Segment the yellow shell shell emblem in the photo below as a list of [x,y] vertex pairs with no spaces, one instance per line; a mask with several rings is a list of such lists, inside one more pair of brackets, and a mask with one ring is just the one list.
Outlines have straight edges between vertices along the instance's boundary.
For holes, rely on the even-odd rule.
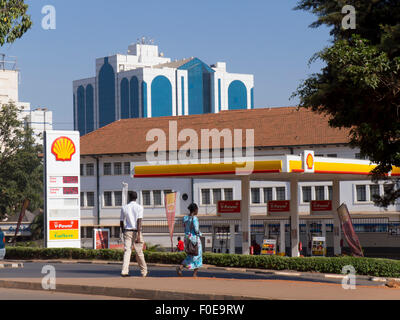
[[51,151],[56,157],[56,161],[71,161],[73,155],[75,154],[76,150],[75,146],[73,142],[70,138],[66,137],[59,137],[54,141],[52,146]]
[[309,170],[311,170],[312,169],[314,164],[314,160],[312,154],[308,154],[307,158],[306,159],[306,163]]

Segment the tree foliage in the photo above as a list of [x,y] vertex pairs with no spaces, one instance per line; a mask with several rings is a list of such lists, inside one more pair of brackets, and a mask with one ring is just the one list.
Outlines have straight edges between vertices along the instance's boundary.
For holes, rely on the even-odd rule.
[[43,184],[43,165],[39,155],[42,151],[42,146],[36,144],[34,135],[32,129],[22,121],[18,120],[18,115],[21,111],[13,104],[1,105],[0,112],[0,211],[0,215],[7,213],[13,213],[20,208],[24,199],[30,199],[30,205],[29,209],[33,210],[42,206]]
[[[320,73],[313,74],[300,85],[294,95],[300,98],[300,107],[309,108],[316,112],[327,114],[330,118],[330,125],[339,128],[350,128],[350,140],[352,145],[359,148],[362,155],[377,163],[378,167],[372,172],[374,180],[385,179],[385,175],[391,171],[393,166],[400,166],[400,0],[300,0],[296,9],[309,11],[317,15],[318,19],[310,27],[317,27],[324,25],[331,27],[332,45],[317,53],[311,60],[320,59],[324,62],[325,66]],[[356,29],[343,30],[342,25],[343,15],[342,8],[346,5],[353,5],[356,10]],[[393,190],[382,198],[376,198],[376,204],[383,206],[393,204],[400,195],[399,191]]]
[[33,220],[30,225],[31,234],[31,238],[32,240],[36,240],[43,239],[44,237],[44,213],[42,212],[40,212]]
[[6,43],[13,43],[16,39],[20,38],[31,28],[32,24],[31,17],[27,13],[28,5],[24,3],[24,0],[0,0],[0,46],[2,46]]

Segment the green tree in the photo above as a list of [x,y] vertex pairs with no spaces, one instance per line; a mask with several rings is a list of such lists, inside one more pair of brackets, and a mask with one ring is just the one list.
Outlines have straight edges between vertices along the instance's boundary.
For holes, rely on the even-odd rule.
[[31,235],[32,240],[39,240],[44,238],[44,216],[43,212],[40,212],[33,220],[31,224],[30,225]]
[[18,115],[21,111],[13,104],[1,105],[0,112],[0,210],[0,215],[17,212],[20,208],[25,198],[30,200],[30,211],[43,206],[43,165],[39,155],[42,151],[42,146],[36,144],[34,135],[32,129],[22,121],[18,121]]
[[2,46],[6,43],[13,43],[16,39],[20,38],[31,28],[32,24],[31,17],[27,13],[28,5],[24,3],[24,0],[0,0],[0,46]]
[[[293,96],[298,97],[300,101],[300,106],[329,116],[331,127],[349,128],[351,145],[359,148],[362,155],[377,163],[378,167],[372,172],[374,180],[385,179],[385,175],[392,170],[392,166],[400,166],[400,4],[399,0],[301,0],[295,9],[310,11],[319,17],[310,27],[317,27],[324,25],[331,27],[332,45],[315,54],[309,62],[321,59],[326,66],[319,73],[313,74],[301,84]],[[342,8],[346,5],[353,5],[356,10],[356,29],[344,30],[342,26],[343,15]],[[383,196],[375,199],[378,205],[386,207],[400,197],[400,191],[393,188]]]

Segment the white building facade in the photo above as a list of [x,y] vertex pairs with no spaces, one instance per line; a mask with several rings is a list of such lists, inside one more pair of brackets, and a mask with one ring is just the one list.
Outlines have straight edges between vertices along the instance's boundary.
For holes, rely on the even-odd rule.
[[[81,156],[81,217],[84,246],[90,246],[93,226],[109,227],[115,244],[119,236],[119,218],[122,202],[122,185],[127,182],[129,191],[136,191],[139,196],[138,200],[144,207],[146,242],[168,247],[170,243],[166,221],[164,198],[165,194],[172,191],[177,192],[177,204],[176,211],[177,219],[188,213],[187,208],[192,201],[198,204],[200,224],[204,226],[205,236],[212,238],[209,250],[226,252],[233,249],[229,247],[231,236],[235,231],[236,250],[240,253],[240,220],[222,218],[217,215],[217,203],[221,200],[241,200],[241,180],[220,180],[181,178],[132,178],[135,166],[146,161],[146,154],[133,144],[129,151],[111,151],[112,145],[116,143],[110,135],[113,131],[125,142],[124,134],[118,135],[118,125],[127,130],[126,122],[113,124],[107,131],[93,133],[98,137],[82,137],[81,141],[91,138],[91,143],[83,143],[85,149],[98,139],[104,139],[98,147],[105,148],[103,153],[93,154],[98,146],[84,152]],[[366,177],[365,181],[340,181],[340,203],[346,203],[351,215],[363,246],[377,248],[384,246],[392,248],[399,248],[400,236],[389,234],[400,230],[400,202],[385,209],[374,206],[373,195],[383,195],[387,186],[385,182],[374,183]],[[281,222],[286,228],[286,243],[290,243],[287,218],[270,217],[267,213],[267,202],[271,200],[290,200],[290,181],[251,181],[249,190],[250,200],[250,213],[252,221],[252,238],[260,243],[267,233],[271,237],[275,237],[274,232],[279,232]],[[310,212],[310,201],[315,200],[332,200],[332,181],[316,181],[314,182],[299,182],[298,205],[300,220],[301,240],[305,246],[308,241],[305,230],[320,230],[315,233],[326,234],[328,247],[333,246],[333,224],[331,215],[313,216]],[[323,137],[316,143],[304,143],[305,138],[294,137],[300,144],[282,141],[281,145],[274,145],[265,138],[256,141],[255,160],[267,156],[300,155],[306,150],[313,150],[316,157],[360,159],[359,150],[350,148],[349,143],[336,139],[337,143],[331,143],[328,138]],[[265,121],[265,127],[261,127],[255,134],[280,137],[286,140],[286,133],[291,137],[293,128],[291,124],[286,127],[278,123],[275,127],[267,128],[267,122],[276,123],[271,111],[242,111],[236,118],[244,118],[244,113],[248,113],[249,125],[254,125],[253,120]],[[280,111],[276,111],[276,116],[282,115],[288,123],[296,122],[298,126],[304,129],[317,127],[314,119],[306,126],[306,121],[295,114],[290,120],[285,107]],[[230,111],[219,115],[218,121],[230,121],[232,116]],[[320,127],[311,135],[333,135],[328,130]],[[207,116],[202,125],[212,127],[217,121]],[[134,140],[138,145],[143,137],[127,131],[126,136],[135,136]],[[176,228],[176,236],[183,235],[181,229]],[[218,247],[222,240],[226,249]],[[131,125],[136,128],[136,122]],[[313,224],[318,225],[312,229]]]
[[44,130],[52,130],[53,126],[52,111],[50,111],[45,108],[39,108],[32,110],[30,103],[19,101],[19,85],[20,73],[16,66],[16,60],[6,62],[4,58],[0,63],[0,104],[6,104],[12,102],[20,109],[19,119],[30,125],[36,137],[36,143],[42,143],[42,138]]
[[96,77],[73,81],[74,121],[74,128],[84,135],[119,119],[190,115],[212,113],[217,113],[223,110],[244,109],[254,108],[254,76],[249,74],[227,73],[226,63],[220,62],[210,66],[195,57],[172,61],[159,52],[157,45],[142,43],[131,44],[126,55],[118,54],[96,60]]

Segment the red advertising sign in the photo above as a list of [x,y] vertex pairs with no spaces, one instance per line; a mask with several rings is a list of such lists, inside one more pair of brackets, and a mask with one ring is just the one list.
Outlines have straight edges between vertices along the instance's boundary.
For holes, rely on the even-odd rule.
[[50,230],[70,230],[79,229],[79,221],[77,220],[66,220],[64,221],[50,221]]
[[311,212],[319,212],[328,211],[332,211],[332,201],[330,200],[322,200],[318,201],[311,201],[310,206],[311,204]]
[[109,229],[94,229],[95,238],[94,239],[94,249],[109,249]]
[[218,213],[240,213],[241,211],[240,212],[241,201],[218,201]]
[[288,200],[284,200],[286,201],[268,201],[268,212],[290,212],[290,201]]

